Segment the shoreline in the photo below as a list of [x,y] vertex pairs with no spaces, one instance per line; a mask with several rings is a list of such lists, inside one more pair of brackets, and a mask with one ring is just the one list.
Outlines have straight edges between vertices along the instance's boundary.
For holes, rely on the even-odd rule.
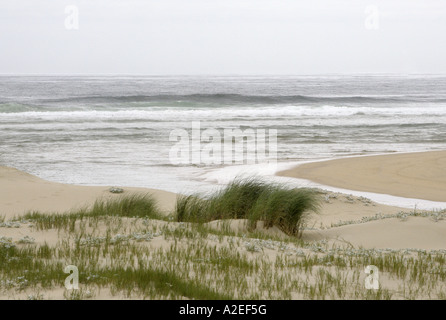
[[[152,194],[161,210],[166,213],[172,212],[175,206],[177,194],[170,192],[156,189],[136,187],[120,187],[126,191],[122,194],[116,194],[109,192],[110,186],[89,186],[65,184],[48,181],[11,167],[0,166],[0,188],[5,191],[0,194],[0,218],[10,219],[34,211],[49,213],[66,213],[83,207],[92,205],[97,199],[104,199],[118,197],[126,194],[139,193]],[[364,197],[364,193],[350,193],[348,189],[328,190],[323,185],[315,187],[321,192],[322,204],[319,214],[313,214],[308,222],[309,230],[314,229],[323,230],[350,221],[359,221],[378,216],[390,216],[405,212],[438,210],[422,208],[422,206],[409,208],[397,205],[378,202],[370,197]],[[272,179],[271,182],[281,182],[287,184],[291,187],[313,187],[304,185],[298,185],[294,178],[279,177],[282,181]],[[309,165],[331,163],[336,160],[309,162],[302,165]],[[357,160],[355,156],[347,159]],[[379,223],[386,224],[385,220]]]
[[[275,171],[266,173],[265,179],[287,184],[298,187],[312,187],[336,193],[368,198],[380,205],[404,209],[436,210],[446,208],[446,192],[440,192],[446,189],[446,151],[435,151],[413,152],[345,156],[341,158],[322,159],[299,162],[282,163]],[[96,199],[106,196],[117,196],[107,191],[112,186],[94,185],[75,185],[49,181],[11,167],[0,166],[0,186],[4,191],[0,196],[0,216],[11,216],[34,210],[52,212],[59,212],[68,210],[93,203]],[[444,171],[441,166],[428,166],[432,175],[440,178],[433,182],[436,189],[435,197],[429,197],[430,188],[412,193],[403,188],[398,188],[405,182],[405,178],[400,182],[392,175],[392,171],[398,171],[401,164],[405,166],[405,161],[410,164],[415,160],[416,169],[425,167],[423,159],[439,159],[445,162]],[[152,193],[159,201],[160,205],[166,212],[173,208],[177,193],[152,188],[138,187],[122,187],[129,192],[139,192]],[[381,167],[394,179],[393,183],[381,188],[383,178],[374,173],[376,181],[371,180],[370,168]],[[366,176],[367,180],[361,181],[362,174]],[[390,168],[384,166],[391,162]],[[393,164],[397,158],[398,165]],[[415,189],[420,186],[414,183]],[[442,180],[441,170],[445,178]],[[236,170],[243,170],[242,166]]]
[[276,176],[304,180],[312,182],[322,188],[326,186],[344,192],[352,191],[391,198],[401,198],[406,200],[417,201],[446,206],[446,168],[446,150],[438,151],[410,152],[372,155],[351,156],[331,159],[310,161],[298,164],[286,169],[276,172]]
[[[176,201],[177,193],[170,192],[156,189],[136,187],[120,187],[126,191],[122,194],[114,194],[109,192],[110,186],[94,186],[74,185],[48,181],[11,167],[0,166],[0,188],[7,191],[0,194],[0,218],[4,217],[6,220],[34,211],[49,213],[66,213],[83,207],[92,205],[97,199],[112,198],[131,193],[151,193],[158,203],[159,208],[166,213],[173,211]],[[351,201],[351,196],[347,193],[334,192],[321,189],[322,197],[328,197],[330,201],[324,201],[319,214],[312,216],[308,225],[325,228],[342,221],[359,220],[365,217],[370,217],[380,214],[394,214],[406,210],[403,207],[383,204],[367,200],[360,196],[353,196]],[[291,182],[288,186],[294,186]]]

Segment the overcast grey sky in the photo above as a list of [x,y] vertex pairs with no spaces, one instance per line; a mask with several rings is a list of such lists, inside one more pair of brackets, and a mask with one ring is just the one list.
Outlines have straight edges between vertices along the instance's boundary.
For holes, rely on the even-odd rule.
[[[162,75],[187,74],[307,74],[340,73],[446,73],[446,0],[386,0],[382,1],[340,0],[124,0],[0,0],[0,74],[139,74]],[[74,5],[78,10],[79,29],[73,29],[72,11],[65,12],[67,5]]]

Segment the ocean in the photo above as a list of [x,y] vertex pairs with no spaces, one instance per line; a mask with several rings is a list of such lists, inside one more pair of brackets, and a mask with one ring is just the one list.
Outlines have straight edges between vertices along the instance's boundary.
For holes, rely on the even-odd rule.
[[[195,163],[172,164],[169,153],[175,143],[169,138],[173,130],[191,130],[193,122],[199,122],[201,129],[231,129],[277,130],[277,160],[279,168],[301,162],[357,155],[440,150],[446,146],[446,76],[408,76],[380,75],[370,76],[354,75],[350,76],[329,75],[321,76],[81,76],[0,76],[0,165],[11,166],[51,181],[84,185],[138,186],[188,193],[210,190],[217,183],[222,183],[236,173],[228,164],[199,165]],[[269,175],[274,173],[263,171],[261,161],[255,165],[237,165],[238,171]]]

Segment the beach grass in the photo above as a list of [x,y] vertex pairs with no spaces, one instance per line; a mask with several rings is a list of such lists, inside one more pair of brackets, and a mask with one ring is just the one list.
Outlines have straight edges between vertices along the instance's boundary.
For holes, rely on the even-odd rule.
[[195,195],[184,196],[180,195],[177,200],[175,211],[176,221],[198,222],[202,223],[222,219],[249,219],[254,229],[258,221],[264,221],[266,228],[276,226],[288,235],[298,236],[308,214],[318,211],[321,201],[318,193],[311,189],[301,188],[290,189],[280,184],[267,183],[257,178],[234,179],[230,184],[206,198]]
[[[112,296],[149,299],[359,299],[418,299],[426,297],[444,299],[446,272],[444,268],[445,252],[418,250],[382,250],[334,246],[325,241],[310,242],[296,241],[286,241],[265,237],[265,239],[251,238],[249,234],[238,235],[216,230],[208,233],[202,224],[169,222],[143,218],[111,217],[87,229],[84,224],[76,224],[75,230],[62,232],[57,243],[49,244],[45,242],[27,243],[3,240],[0,245],[0,292],[7,292],[32,298],[45,297],[47,292],[62,286],[67,275],[63,272],[65,265],[76,265],[79,270],[80,291],[65,290],[64,299],[89,299],[97,297],[98,292],[106,291]],[[368,265],[376,265],[380,273],[380,290],[367,290],[364,286],[365,274],[363,268]],[[130,235],[143,232],[154,236],[141,241]],[[123,239],[118,242],[111,239]]]
[[[132,194],[130,195],[123,195],[119,197],[111,199],[99,199],[90,207],[86,207],[66,213],[51,213],[31,212],[24,215],[22,219],[35,221],[38,228],[42,229],[59,228],[61,227],[73,229],[76,222],[89,218],[93,220],[103,217],[136,217],[157,219],[161,220],[167,217],[161,213],[153,196],[149,194]],[[16,216],[15,220],[19,219]]]

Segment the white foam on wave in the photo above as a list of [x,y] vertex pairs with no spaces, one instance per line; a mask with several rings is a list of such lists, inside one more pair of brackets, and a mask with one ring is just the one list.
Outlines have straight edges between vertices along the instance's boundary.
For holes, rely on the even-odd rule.
[[275,117],[342,117],[358,115],[363,116],[391,116],[395,115],[412,116],[446,116],[446,111],[445,106],[424,104],[422,108],[413,106],[408,106],[402,107],[396,106],[386,107],[358,106],[348,106],[342,105],[336,106],[330,105],[312,106],[298,105],[280,106],[272,105],[267,107],[259,106],[251,106],[247,107],[241,106],[214,108],[216,107],[201,108],[179,107],[158,107],[136,108],[132,109],[126,108],[115,108],[100,110],[63,110],[41,111],[37,110],[22,112],[0,112],[0,120],[23,119],[31,120],[88,119],[153,119],[157,120],[178,119],[179,115],[183,117],[198,118],[205,118],[214,119],[218,114],[218,119],[246,117],[250,118]]

